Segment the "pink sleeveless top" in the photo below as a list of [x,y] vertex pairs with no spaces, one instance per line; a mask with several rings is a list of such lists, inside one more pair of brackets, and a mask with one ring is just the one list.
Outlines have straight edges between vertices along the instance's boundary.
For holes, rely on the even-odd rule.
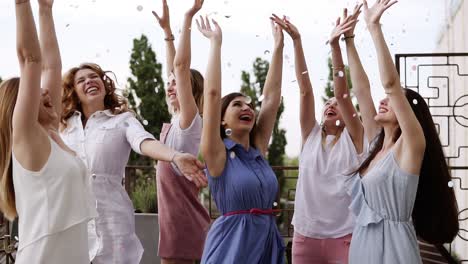
[[[187,259],[196,260],[201,259],[206,235],[210,222],[209,214],[199,200],[198,196],[200,189],[184,177],[175,172],[170,163],[159,161],[157,167],[157,190],[160,234],[159,245],[159,255],[161,258],[178,259]],[[160,137],[160,141],[165,143],[171,128],[178,129],[167,123],[163,125]],[[190,153],[196,155],[199,153]],[[183,135],[188,137],[191,135]],[[185,151],[182,149],[177,151]],[[178,121],[175,125],[178,125]]]

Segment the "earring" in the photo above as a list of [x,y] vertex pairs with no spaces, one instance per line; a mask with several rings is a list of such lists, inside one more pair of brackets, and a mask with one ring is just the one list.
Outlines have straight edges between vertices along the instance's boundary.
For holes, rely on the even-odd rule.
[[232,134],[232,129],[228,128],[226,128],[225,131],[226,136],[231,136]]

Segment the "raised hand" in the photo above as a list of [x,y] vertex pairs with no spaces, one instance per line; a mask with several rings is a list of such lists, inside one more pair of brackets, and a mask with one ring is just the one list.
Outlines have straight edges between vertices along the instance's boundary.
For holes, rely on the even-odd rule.
[[282,28],[273,21],[271,21],[272,32],[275,44],[275,47],[280,47],[284,46],[284,37],[283,33]]
[[284,16],[283,19],[279,18],[276,14],[271,14],[273,15],[269,18],[273,21],[278,25],[285,31],[289,34],[293,41],[300,38],[300,34],[297,28]]
[[[356,4],[354,8],[353,12],[350,16],[355,22],[352,26],[348,31],[344,32],[344,36],[346,37],[350,37],[354,35],[354,31],[357,24],[358,20],[357,20],[361,12],[361,6],[362,8],[363,4]],[[347,18],[348,17],[347,10],[346,8],[343,15],[343,20]]]
[[[346,16],[342,22],[340,16],[336,21],[335,27],[332,31],[329,40],[330,45],[339,45],[339,39],[341,35],[348,31],[353,27],[357,20],[358,19],[351,16]],[[346,14],[348,10],[344,9],[344,14]]]
[[48,7],[52,8],[54,1],[55,0],[38,0],[39,5],[44,7]]
[[160,16],[154,11],[152,11],[153,14],[157,20],[162,29],[170,29],[170,21],[169,12],[169,8],[167,4],[167,0],[163,0],[163,9],[162,16]]
[[222,31],[220,27],[217,22],[213,19],[212,20],[213,26],[214,24],[214,29],[212,29],[211,25],[207,16],[206,16],[205,20],[201,15],[200,17],[200,21],[196,21],[199,31],[207,38],[213,41],[215,41],[221,43],[222,41]]
[[192,155],[185,153],[175,154],[173,161],[182,174],[190,181],[194,183],[198,187],[207,187],[207,178],[203,171],[204,166],[197,158]]
[[194,0],[194,3],[192,7],[187,12],[187,14],[193,17],[198,11],[202,8],[204,0]]
[[367,0],[363,0],[363,4],[364,16],[366,23],[367,24],[378,24],[380,23],[380,19],[384,11],[386,10],[393,5],[399,1],[395,0],[376,0],[376,1],[372,7],[370,9],[368,6]]

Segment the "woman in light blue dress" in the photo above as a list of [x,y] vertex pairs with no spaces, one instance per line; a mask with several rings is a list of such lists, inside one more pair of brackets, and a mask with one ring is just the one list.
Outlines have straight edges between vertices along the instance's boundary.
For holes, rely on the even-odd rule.
[[[399,77],[384,39],[380,23],[380,18],[384,11],[397,1],[379,0],[370,8],[364,0],[364,16],[376,48],[381,80],[387,97],[380,102],[378,113],[373,119],[382,129],[374,141],[369,156],[349,179],[348,191],[352,198],[350,209],[356,216],[356,225],[351,243],[349,264],[370,264],[421,263],[421,259],[417,239],[421,239],[433,244],[450,243],[458,232],[458,211],[453,190],[447,186],[450,177],[440,141],[428,107],[424,99],[414,91],[401,88]],[[370,111],[368,108],[361,111]]]
[[231,93],[221,99],[221,29],[213,19],[213,28],[208,20],[200,19],[199,30],[212,42],[205,81],[204,98],[203,125],[201,143],[201,152],[206,163],[210,190],[222,215],[212,224],[207,237],[201,262],[209,264],[238,264],[242,263],[257,264],[275,264],[284,262],[284,244],[276,225],[276,220],[272,209],[278,190],[278,183],[275,175],[265,158],[266,153],[280,103],[281,97],[282,64],[283,48],[283,35],[281,29],[272,24],[275,45],[272,55],[272,60],[263,92],[264,99],[257,119],[251,99],[240,93]]

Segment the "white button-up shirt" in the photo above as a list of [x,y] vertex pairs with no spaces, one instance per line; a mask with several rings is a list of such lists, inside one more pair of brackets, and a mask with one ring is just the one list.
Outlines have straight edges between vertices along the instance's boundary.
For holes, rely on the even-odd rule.
[[67,128],[62,131],[61,135],[66,144],[76,152],[91,172],[93,189],[97,199],[96,203],[98,214],[97,220],[89,225],[89,247],[90,259],[95,263],[139,263],[143,253],[143,248],[135,233],[134,212],[133,204],[122,185],[122,181],[131,150],[141,154],[140,145],[145,139],[154,139],[153,135],[147,132],[131,112],[114,115],[108,110],[97,112],[90,116],[84,128],[81,118],[81,113],[77,112],[67,120]]

